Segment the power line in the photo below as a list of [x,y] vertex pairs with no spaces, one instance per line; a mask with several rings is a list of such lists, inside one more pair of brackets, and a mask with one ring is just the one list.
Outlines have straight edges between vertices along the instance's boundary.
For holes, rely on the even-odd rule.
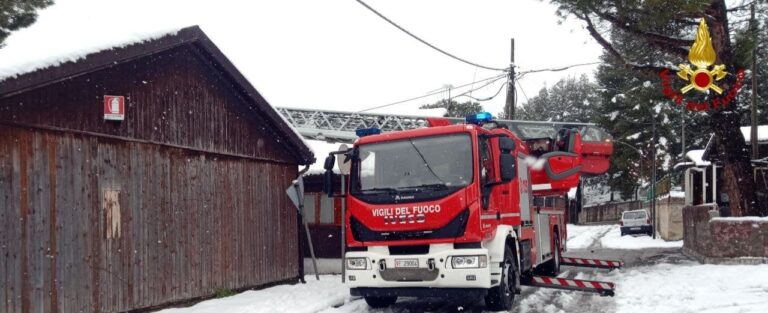
[[519,81],[520,80],[516,80],[516,82],[519,88],[523,94],[523,95],[526,99],[526,103],[529,103],[530,101],[522,86]]
[[491,96],[484,98],[476,98],[472,96],[466,96],[476,101],[481,102],[489,101],[493,99],[500,94],[500,93],[504,88],[508,84],[502,84],[495,94],[494,94]]
[[507,71],[507,68],[499,68],[484,66],[467,60],[456,56],[437,47],[424,40],[410,32],[394,22],[377,11],[361,0],[355,0],[359,3],[389,23],[410,36],[415,39],[437,51],[456,60],[460,61],[467,64],[486,69],[490,70],[503,71]]
[[561,67],[553,68],[538,69],[534,70],[524,71],[519,72],[519,74],[518,78],[522,78],[523,75],[531,73],[546,72],[554,72],[566,70],[575,67],[591,65],[599,64],[602,62],[591,62],[589,63],[583,63],[565,66]]
[[455,98],[464,96],[476,101],[481,102],[487,101],[491,100],[497,96],[501,91],[504,88],[505,84],[502,84],[496,93],[495,93],[491,96],[484,98],[478,98],[471,96],[471,92],[473,92],[483,88],[492,84],[496,82],[505,77],[499,77],[499,78],[479,87],[473,89],[453,97]]
[[[439,94],[445,91],[445,89],[441,89],[436,91],[428,93],[424,95],[407,99],[394,102],[387,104],[377,106],[363,109],[355,113],[359,113],[377,109],[395,105],[411,101],[420,99]],[[502,74],[475,81],[472,82],[453,87],[452,89],[456,89],[461,88],[472,85],[476,83],[481,82],[492,80],[498,80],[499,78],[506,77],[506,74]]]

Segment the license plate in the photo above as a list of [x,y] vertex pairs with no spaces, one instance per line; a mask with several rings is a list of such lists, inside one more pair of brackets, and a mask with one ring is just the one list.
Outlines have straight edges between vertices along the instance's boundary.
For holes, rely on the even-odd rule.
[[638,227],[631,227],[630,230],[639,230],[642,228]]
[[395,259],[395,267],[398,268],[418,268],[419,264],[417,259]]

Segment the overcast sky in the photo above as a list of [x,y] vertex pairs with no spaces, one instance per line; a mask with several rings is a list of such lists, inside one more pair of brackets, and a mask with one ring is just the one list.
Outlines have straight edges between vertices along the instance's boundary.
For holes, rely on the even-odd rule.
[[[449,84],[460,85],[492,76],[497,73],[461,63],[443,55],[409,37],[384,21],[353,0],[306,1],[294,0],[269,1],[93,0],[57,0],[55,5],[41,12],[38,22],[31,27],[13,34],[7,41],[7,47],[0,50],[0,68],[58,51],[75,51],[87,42],[120,40],[132,34],[198,24],[269,101],[276,106],[319,108],[354,111],[425,94]],[[571,19],[559,26],[554,6],[538,0],[449,1],[443,0],[367,0],[368,4],[407,29],[439,47],[474,62],[494,67],[508,67],[510,55],[510,38],[516,38],[516,62],[520,71],[597,61],[601,51],[579,22]],[[551,85],[561,78],[586,73],[591,76],[596,66],[588,66],[555,73],[529,74],[520,81],[523,90],[530,98],[544,85]],[[388,112],[407,112],[421,104],[437,101],[445,94],[387,108]],[[504,90],[498,97],[483,104],[487,110],[495,114],[502,110],[506,95]],[[497,91],[502,81],[472,94],[477,97],[486,97]],[[519,92],[521,102],[525,101],[523,92]]]

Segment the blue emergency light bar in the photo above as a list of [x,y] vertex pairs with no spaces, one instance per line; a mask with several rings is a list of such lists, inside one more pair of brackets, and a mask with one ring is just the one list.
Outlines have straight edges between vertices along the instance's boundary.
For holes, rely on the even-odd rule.
[[357,129],[355,132],[358,137],[363,137],[373,135],[377,135],[381,133],[381,129],[377,128],[373,127],[375,128],[365,128]]
[[485,123],[490,122],[494,119],[491,113],[487,112],[479,112],[481,113],[471,114],[466,116],[465,119],[466,123],[470,124],[481,125]]

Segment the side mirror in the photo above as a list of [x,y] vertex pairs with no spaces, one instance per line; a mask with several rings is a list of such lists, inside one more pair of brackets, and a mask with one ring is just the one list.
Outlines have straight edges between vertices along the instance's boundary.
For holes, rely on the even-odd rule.
[[336,192],[335,188],[334,179],[334,174],[332,169],[327,169],[324,175],[323,191],[329,196],[327,197],[333,197]]
[[327,156],[324,163],[324,169],[327,171],[329,171],[333,169],[335,162],[335,155],[333,154],[329,154],[328,158]]
[[515,150],[516,145],[515,144],[514,140],[508,137],[500,137],[499,140],[499,149],[505,154]]
[[499,158],[501,180],[504,182],[508,182],[514,179],[516,175],[516,168],[515,159],[513,155],[506,153],[502,153]]

